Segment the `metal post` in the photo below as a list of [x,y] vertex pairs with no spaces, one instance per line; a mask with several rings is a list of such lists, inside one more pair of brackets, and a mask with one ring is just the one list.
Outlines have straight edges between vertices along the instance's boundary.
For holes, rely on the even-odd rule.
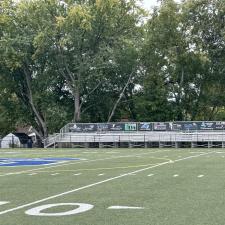
[[103,148],[103,145],[100,141],[99,144],[99,148]]
[[87,142],[85,142],[84,145],[85,148],[89,148],[89,143]]
[[114,148],[118,148],[118,142],[114,142],[114,144],[113,142]]
[[132,145],[130,139],[128,144],[129,146],[129,148],[132,148]]
[[146,141],[144,144],[145,149],[146,148],[148,148],[148,143]]
[[144,148],[148,148],[148,143],[146,141],[146,135],[144,133]]

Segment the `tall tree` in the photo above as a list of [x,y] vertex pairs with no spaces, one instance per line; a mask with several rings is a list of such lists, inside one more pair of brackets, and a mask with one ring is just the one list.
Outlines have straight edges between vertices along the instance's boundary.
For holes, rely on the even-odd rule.
[[[0,64],[4,70],[1,74],[1,77],[6,90],[13,95],[15,95],[19,104],[26,113],[18,115],[18,117],[23,118],[28,124],[33,125],[34,129],[38,136],[42,139],[48,137],[48,127],[52,130],[59,129],[62,125],[51,123],[48,125],[47,121],[58,114],[60,118],[63,106],[60,113],[59,107],[51,100],[55,99],[56,93],[61,82],[55,74],[53,69],[48,62],[49,56],[46,54],[37,54],[37,48],[35,43],[38,35],[35,25],[38,23],[38,18],[33,17],[34,5],[29,1],[21,1],[17,3],[5,0],[1,2],[3,11],[1,15],[2,33],[0,41],[0,49],[1,53]],[[55,124],[57,126],[52,129]]]
[[200,90],[200,96],[199,101],[196,108],[196,113],[204,119],[211,120],[215,118],[216,114],[222,106],[224,108],[225,98],[225,81],[224,69],[225,55],[225,38],[224,34],[225,30],[225,2],[220,0],[196,0],[198,1],[189,0],[183,4],[183,12],[188,32],[187,35],[188,39],[190,40],[193,51],[197,52],[203,56],[205,60],[205,65],[204,80],[202,83]]
[[[164,0],[159,8],[155,10],[148,22],[147,27],[146,43],[143,52],[143,63],[146,70],[146,79],[145,86],[146,94],[151,93],[149,96],[153,108],[155,107],[157,111],[152,110],[154,115],[156,114],[158,109],[162,110],[163,109],[165,113],[161,112],[162,118],[163,120],[167,119],[182,120],[192,119],[196,118],[196,110],[199,106],[199,99],[201,95],[201,88],[202,84],[206,78],[205,68],[207,60],[202,52],[196,51],[195,46],[188,34],[190,31],[187,23],[187,19],[183,11],[182,6],[171,0]],[[169,114],[171,117],[167,118]],[[169,110],[170,114],[167,113]]]
[[51,0],[47,1],[39,1],[35,2],[43,9],[35,12],[37,17],[41,17],[44,13],[45,15],[41,24],[41,28],[37,37],[36,42],[37,46],[40,46],[39,52],[46,51],[51,55],[55,65],[58,69],[58,73],[65,79],[66,86],[70,91],[74,101],[74,121],[81,121],[82,106],[87,102],[87,98],[95,93],[98,88],[100,88],[104,81],[103,70],[116,66],[112,63],[115,49],[122,48],[125,41],[134,35],[137,29],[137,25],[142,15],[140,9],[136,6],[135,1],[131,0],[127,1],[123,0],[71,1],[60,2]]

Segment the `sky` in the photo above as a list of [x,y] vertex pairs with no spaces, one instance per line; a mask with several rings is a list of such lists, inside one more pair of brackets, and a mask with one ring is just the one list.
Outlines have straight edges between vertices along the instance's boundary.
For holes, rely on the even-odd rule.
[[[142,0],[142,5],[147,9],[151,9],[151,7],[159,5],[159,4],[158,0]],[[180,0],[176,0],[176,2],[180,2]]]
[[146,8],[149,8],[153,6],[157,5],[157,0],[143,0],[143,3]]
[[141,0],[144,2],[142,3],[145,8],[148,9],[149,9],[153,6],[157,5],[157,0]]

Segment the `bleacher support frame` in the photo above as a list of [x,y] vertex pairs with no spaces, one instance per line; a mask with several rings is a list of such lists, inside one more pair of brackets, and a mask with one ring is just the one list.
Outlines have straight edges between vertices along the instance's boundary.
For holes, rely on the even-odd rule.
[[211,148],[216,147],[225,148],[225,132],[221,131],[187,132],[153,132],[132,132],[94,133],[73,133],[69,132],[56,134],[56,135],[50,138],[46,139],[44,143],[45,147],[56,147],[70,148],[72,147],[89,148],[93,147],[102,148],[108,147],[115,148],[127,147],[132,148],[147,148],[151,147],[166,148],[172,147],[174,148],[189,147],[193,148],[200,147],[204,147]]

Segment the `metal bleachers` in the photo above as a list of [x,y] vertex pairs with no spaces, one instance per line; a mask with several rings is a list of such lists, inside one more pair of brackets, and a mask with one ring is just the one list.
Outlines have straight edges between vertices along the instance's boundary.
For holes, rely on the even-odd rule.
[[137,145],[144,146],[151,146],[152,143],[159,143],[155,146],[165,147],[166,146],[176,147],[180,147],[182,143],[190,144],[190,146],[195,147],[199,146],[212,147],[224,147],[225,143],[225,131],[206,131],[202,132],[200,131],[192,132],[170,131],[169,132],[165,131],[161,132],[157,131],[145,132],[141,131],[131,132],[108,132],[107,133],[91,132],[87,133],[83,132],[78,133],[68,132],[63,132],[54,135],[44,141],[44,147],[71,147],[75,146],[86,147],[94,146],[97,147],[101,147],[105,145],[114,147],[123,146],[122,143],[130,147]]

